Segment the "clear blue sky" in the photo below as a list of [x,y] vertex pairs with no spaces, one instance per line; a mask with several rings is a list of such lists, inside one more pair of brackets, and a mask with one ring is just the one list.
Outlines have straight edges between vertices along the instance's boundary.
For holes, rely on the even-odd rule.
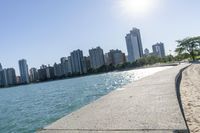
[[138,15],[126,15],[122,13],[121,8],[118,8],[118,0],[0,0],[0,61],[4,68],[9,67],[14,67],[18,74],[18,60],[22,58],[27,59],[29,67],[38,67],[42,64],[52,64],[55,62],[59,62],[60,57],[68,56],[71,51],[79,48],[84,51],[84,55],[88,55],[88,49],[93,47],[100,46],[107,52],[111,49],[120,49],[126,53],[125,35],[134,27],[140,28],[143,44],[143,48],[149,48],[151,51],[151,45],[160,41],[165,43],[166,50],[167,54],[171,48],[173,51],[176,45],[175,40],[190,36],[195,36],[200,34],[200,0],[160,0],[159,4],[156,5],[151,13]]

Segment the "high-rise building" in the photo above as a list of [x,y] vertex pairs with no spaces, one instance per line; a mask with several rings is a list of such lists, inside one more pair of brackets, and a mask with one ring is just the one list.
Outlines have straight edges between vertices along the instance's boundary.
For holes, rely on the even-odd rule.
[[136,28],[133,28],[130,32],[130,33],[126,35],[125,39],[126,39],[127,50],[128,54],[128,62],[133,62],[142,57],[143,55],[142,41],[141,40],[140,30]]
[[0,87],[4,87],[8,86],[8,77],[7,79],[8,75],[7,77],[7,71],[8,70],[4,69],[0,71]]
[[0,71],[3,69],[1,63],[0,64]]
[[90,70],[91,69],[90,56],[86,56],[88,57],[84,57],[84,58],[86,62],[86,66],[87,70]]
[[149,49],[145,48],[144,53],[145,56],[148,56],[150,54]]
[[54,67],[53,67],[49,65],[47,65],[49,66],[45,68],[46,70],[47,79],[54,79],[55,77]]
[[0,64],[0,87],[3,87],[3,82],[2,71],[3,69],[1,63]]
[[37,82],[39,79],[38,74],[38,70],[35,68],[31,68],[30,71],[30,81],[33,82]]
[[156,43],[156,44],[152,46],[153,52],[153,54],[162,58],[165,57],[165,52],[164,43],[160,42],[161,43]]
[[57,64],[58,63],[54,63],[54,73],[57,78],[63,76],[62,70],[62,66],[61,63]]
[[105,65],[105,63],[103,49],[102,49],[99,47],[95,48],[89,50],[90,59],[91,67],[94,69],[96,69],[104,65]]
[[60,59],[61,63],[62,71],[62,75],[63,75],[67,76],[68,74],[68,62],[67,57],[63,57]]
[[122,64],[126,62],[126,57],[124,53],[121,52],[123,51],[116,49],[118,50],[110,50],[110,52],[106,55],[108,56],[107,59],[108,62],[107,63],[109,66],[111,64],[116,66],[117,65]]
[[11,86],[16,84],[16,76],[14,68],[11,68],[3,69],[0,63],[0,87],[4,87]]
[[27,61],[24,59],[20,60],[19,61],[19,67],[21,79],[21,83],[24,84],[30,83],[29,82],[29,75]]
[[17,85],[21,84],[20,81],[21,81],[21,77],[20,76],[16,76],[16,84],[19,84]]
[[110,53],[110,52],[106,53],[105,53],[104,57],[105,63],[107,66],[111,64],[112,64],[112,57]]
[[46,70],[47,66],[46,65],[42,65],[42,67],[41,65],[39,70],[38,68],[38,75],[39,81],[46,81],[47,79],[47,71]]
[[82,63],[83,67],[82,65],[83,71],[83,73],[87,73],[88,70],[87,65],[87,57],[83,57]]
[[16,85],[16,74],[14,68],[8,68],[7,70],[6,68],[7,78],[7,82],[9,86]]
[[73,73],[77,73],[81,74],[84,73],[83,70],[83,52],[82,51],[78,49],[79,50],[76,50],[72,52],[71,51],[70,57],[71,55],[71,61],[72,71]]
[[72,74],[73,73],[72,70],[72,61],[71,56],[68,56],[68,60],[67,65],[68,71],[67,72],[68,74]]

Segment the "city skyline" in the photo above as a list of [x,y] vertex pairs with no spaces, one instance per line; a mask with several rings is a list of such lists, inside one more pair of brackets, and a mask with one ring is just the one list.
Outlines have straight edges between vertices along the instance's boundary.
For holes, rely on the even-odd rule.
[[[68,57],[61,57],[59,63],[55,62],[53,66],[44,64],[41,65],[39,69],[38,69],[34,67],[28,68],[28,64],[26,59],[20,59],[18,62],[20,74],[18,75],[17,76],[14,68],[3,68],[0,62],[0,88],[3,87],[10,87],[12,86],[25,84],[41,82],[51,80],[66,78],[68,77],[69,78],[74,76],[78,76],[91,73],[106,72],[114,70],[118,65],[122,65],[126,62],[126,58],[124,53],[120,50],[116,49],[116,50],[111,49],[108,53],[104,54],[103,51],[100,46],[96,46],[98,47],[90,49],[87,51],[89,52],[89,56],[85,56],[83,55],[83,51],[79,49],[75,50],[72,51]],[[104,61],[107,60],[107,63]],[[108,54],[108,56],[105,55]]]
[[[69,55],[64,56],[60,57],[60,59],[55,62],[51,63],[53,65],[41,63],[39,67],[33,66],[29,67],[28,64],[29,64],[25,58],[19,59],[18,60],[18,66],[17,68],[11,67],[5,67],[0,61],[0,70],[6,69],[10,69],[11,68],[15,70],[16,76],[25,77],[24,81],[22,82],[26,82],[28,83],[30,82],[27,75],[31,76],[30,74],[33,69],[37,69],[38,70],[41,68],[52,67],[56,67],[58,64],[58,67],[62,67],[63,63],[65,63],[65,61],[67,61],[67,65],[63,67],[69,67],[68,63],[69,63],[71,59],[71,64],[70,68],[71,73],[76,72],[84,73],[83,70],[81,70],[83,66],[79,66],[84,64],[80,64],[84,57],[88,57],[90,61],[91,65],[90,63],[91,68],[96,69],[102,66],[103,65],[110,65],[105,62],[106,58],[112,58],[110,57],[106,57],[107,53],[109,56],[116,56],[114,55],[109,55],[110,54],[114,54],[111,52],[119,52],[123,54],[124,54],[124,59],[118,59],[121,60],[125,60],[121,62],[134,62],[128,60],[128,53],[126,56],[125,52],[118,49],[114,50],[115,49],[110,49],[108,52],[104,53],[104,50],[100,47],[102,46],[96,46],[96,48],[88,48],[88,53],[87,55],[83,54],[83,51],[79,49],[78,49],[71,51]],[[91,58],[91,56],[93,56],[91,53],[92,49],[93,50],[101,50],[100,53],[102,54],[103,58],[103,63],[100,63],[98,67],[93,67],[94,64],[92,64],[93,60],[96,60]],[[144,52],[143,48],[141,47],[143,53],[142,54],[138,59],[142,57]],[[95,56],[95,58],[100,60],[102,59],[98,56]],[[79,60],[78,63],[79,64],[74,64],[75,62],[75,60]],[[134,27],[131,31],[134,29],[140,30]],[[76,56],[79,56],[77,57],[82,59],[76,59]],[[128,47],[124,46],[127,50],[126,51],[128,50]],[[152,53],[154,53],[153,49],[152,47]],[[139,49],[136,49],[136,51],[138,50],[138,52],[140,51]],[[113,61],[113,63],[115,59],[111,59]],[[19,73],[16,72],[19,71]],[[66,68],[61,68],[64,69]],[[153,47],[153,45],[151,46]],[[118,62],[120,62],[119,60]],[[125,37],[126,39],[126,36]]]
[[[9,1],[1,1],[0,6],[0,15],[1,19],[0,24],[1,31],[0,32],[0,46],[1,48],[0,61],[4,68],[12,67],[16,69],[16,73],[19,74],[18,65],[17,61],[23,58],[27,59],[29,66],[38,68],[42,64],[48,64],[52,65],[60,59],[60,57],[68,55],[73,50],[78,48],[83,50],[84,55],[88,54],[88,49],[100,45],[104,52],[109,52],[110,49],[119,49],[127,54],[126,48],[124,47],[126,43],[123,36],[133,27],[136,27],[140,29],[142,36],[143,48],[151,49],[151,46],[157,42],[164,42],[167,54],[171,50],[173,51],[176,45],[176,40],[191,36],[196,36],[199,32],[198,26],[200,19],[196,15],[199,10],[200,1],[195,0],[191,1],[184,1],[178,0],[174,1],[170,0],[164,0],[155,6],[157,7],[149,14],[143,14],[130,16],[123,14],[121,8],[119,9],[116,1],[110,0],[95,1],[90,0],[82,1],[59,1],[59,2],[51,0],[47,1],[16,1],[13,0]],[[185,11],[184,15],[181,14]]]

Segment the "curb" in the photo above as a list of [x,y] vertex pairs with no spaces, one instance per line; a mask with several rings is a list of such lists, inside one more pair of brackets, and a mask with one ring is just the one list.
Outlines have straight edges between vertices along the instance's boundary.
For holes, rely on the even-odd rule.
[[180,85],[182,77],[182,72],[186,69],[192,65],[191,63],[190,65],[186,66],[186,67],[181,69],[177,75],[175,79],[176,92],[179,105],[183,118],[185,122],[186,128],[187,126],[187,131],[184,132],[186,133],[190,133],[189,127],[187,123],[184,111],[181,99],[180,89]]

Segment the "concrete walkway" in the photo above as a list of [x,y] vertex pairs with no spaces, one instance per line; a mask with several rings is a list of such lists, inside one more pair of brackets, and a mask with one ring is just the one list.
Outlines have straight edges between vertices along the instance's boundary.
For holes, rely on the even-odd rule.
[[181,69],[187,66],[187,64],[181,65],[168,69],[134,82],[123,87],[123,89],[116,90],[86,106],[66,116],[46,127],[38,133],[103,133],[107,132],[112,133],[147,133],[145,132],[154,133],[183,133],[188,132],[182,115],[179,106],[176,93],[175,79],[180,70]]

